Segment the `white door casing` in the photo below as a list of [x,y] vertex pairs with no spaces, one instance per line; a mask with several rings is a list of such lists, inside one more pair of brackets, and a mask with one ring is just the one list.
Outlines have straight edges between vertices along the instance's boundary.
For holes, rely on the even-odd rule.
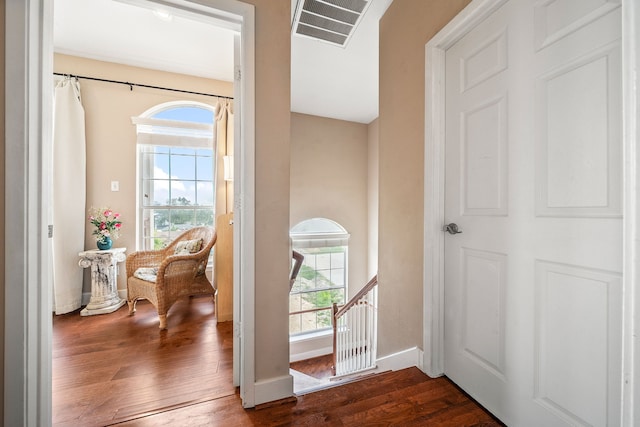
[[[463,61],[470,74],[461,73],[471,97],[462,120],[468,126],[475,126],[460,164],[474,167],[463,178],[463,186],[481,191],[488,186],[494,189],[485,199],[472,194],[463,199],[464,220],[480,221],[461,235],[444,237],[441,226],[452,218],[444,215],[444,114],[445,52],[507,2],[476,0],[427,44],[427,101],[425,163],[425,371],[434,377],[444,372],[444,277],[462,271],[466,302],[478,299],[485,303],[462,306],[466,319],[457,342],[465,341],[466,358],[474,360],[502,382],[523,376],[522,368],[533,370],[528,390],[520,391],[536,397],[534,408],[543,407],[548,412],[575,423],[606,419],[613,425],[634,425],[633,401],[637,402],[637,371],[632,370],[637,359],[633,312],[637,307],[637,296],[634,300],[637,238],[636,215],[625,216],[625,243],[612,241],[611,236],[621,237],[621,220],[606,237],[597,237],[594,244],[613,244],[607,260],[576,247],[568,248],[565,227],[569,221],[584,223],[590,232],[620,216],[622,205],[612,193],[624,194],[626,214],[636,212],[635,138],[630,138],[629,125],[636,122],[635,103],[625,99],[624,176],[627,184],[624,193],[608,184],[616,184],[614,165],[605,159],[620,158],[615,148],[606,148],[604,162],[595,148],[578,161],[554,162],[572,149],[557,143],[560,139],[595,138],[593,133],[570,134],[579,122],[576,111],[591,115],[589,123],[615,132],[604,136],[607,141],[619,140],[620,121],[615,128],[590,107],[564,102],[560,95],[572,92],[586,75],[598,76],[595,93],[577,94],[591,100],[609,90],[609,105],[620,104],[620,84],[606,67],[619,61],[620,44],[600,43],[598,52],[566,57],[557,53],[574,51],[561,43],[574,43],[575,34],[599,16],[612,16],[617,2],[538,2],[529,22],[517,25],[547,31],[546,37],[537,37],[534,52],[544,56],[544,66],[538,69],[518,69],[520,79],[529,71],[537,83],[527,90],[520,86],[483,96],[471,93],[507,66],[520,67],[523,60],[501,54],[519,40],[504,39],[504,26],[479,38],[480,48],[470,52]],[[551,126],[544,133],[528,128],[529,145],[555,152],[549,157],[542,149],[537,153],[516,147],[505,147],[477,136],[485,132],[512,137],[513,126],[527,126],[517,120],[504,129],[485,127],[488,119],[528,108],[539,111],[559,105],[565,108],[552,114],[524,115]],[[548,257],[539,245],[530,249],[538,260],[516,261],[511,253],[536,222],[556,222],[554,233],[540,236],[541,240],[555,243]],[[506,286],[515,264],[532,272],[535,283],[519,290],[536,302],[523,311],[511,306],[513,289]],[[579,370],[597,370],[595,383],[606,385],[601,393],[560,388],[569,375],[563,367]],[[589,158],[602,166],[605,185],[592,184],[590,192],[582,192],[572,183],[555,185],[559,178],[569,173],[584,184],[598,174],[581,175],[581,165]],[[458,239],[457,250],[464,255],[466,269],[444,272],[445,240]],[[530,160],[505,181],[499,173],[482,175],[483,162],[494,163],[488,171],[500,170],[501,160],[516,161],[518,156]],[[514,324],[507,319],[515,319],[516,326],[526,321],[535,322],[527,348],[513,350],[513,343],[523,339],[513,335]],[[573,334],[575,349],[590,350],[589,360],[574,362],[576,354],[557,354],[569,348],[558,339],[564,334]],[[495,224],[522,215],[529,220],[526,228],[505,233]],[[575,6],[587,17],[577,24],[571,14],[550,16],[554,7]],[[551,175],[553,180],[537,180],[538,198],[525,193],[527,178]],[[637,69],[636,60],[626,63],[627,76],[622,84],[628,86]],[[633,23],[639,13],[623,3],[623,18]],[[505,406],[514,406],[514,393],[501,396],[494,390],[493,394]],[[494,315],[494,335],[478,321]],[[572,297],[570,310],[576,310],[570,318],[565,317],[567,296]],[[623,320],[620,314],[623,285],[627,296]],[[607,343],[589,347],[589,338],[608,339]],[[576,339],[576,331],[590,330],[594,336]],[[484,54],[494,66],[482,68],[479,59]],[[523,92],[530,102],[518,105],[517,92]],[[623,366],[620,325],[625,321]],[[598,399],[594,407],[586,408],[581,400]],[[489,241],[493,248],[476,247],[481,240]],[[629,31],[624,32],[623,42],[629,52]],[[622,389],[622,413],[616,400]],[[557,121],[558,116],[567,113],[567,121]],[[496,280],[477,280],[484,274]],[[533,26],[546,21],[547,28]],[[507,250],[498,245],[507,240]],[[465,373],[464,378],[473,378],[473,373]],[[621,278],[623,258],[625,274]],[[447,323],[447,332],[454,326]],[[588,319],[581,323],[574,319]]]

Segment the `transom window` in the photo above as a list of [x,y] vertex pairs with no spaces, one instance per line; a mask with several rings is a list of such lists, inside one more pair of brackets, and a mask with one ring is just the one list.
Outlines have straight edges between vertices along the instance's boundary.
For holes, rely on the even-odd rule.
[[340,305],[344,304],[347,290],[347,276],[348,241],[349,235],[345,229],[335,222],[324,218],[314,218],[302,222],[293,227],[290,232],[293,248],[305,256],[303,264],[290,293],[290,335],[296,335],[325,330],[331,328],[331,308],[333,303]]
[[213,142],[213,107],[200,104],[171,103],[161,105],[134,119],[138,135],[138,196],[139,204],[138,224],[139,248],[146,250],[160,249],[188,228],[201,225],[214,226],[215,193],[214,180],[215,160]]

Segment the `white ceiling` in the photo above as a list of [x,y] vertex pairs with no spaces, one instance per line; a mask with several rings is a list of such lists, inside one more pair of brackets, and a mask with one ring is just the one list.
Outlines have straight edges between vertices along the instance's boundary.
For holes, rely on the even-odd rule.
[[[54,5],[54,48],[56,52],[106,61],[228,81],[233,81],[233,31],[203,22],[174,15],[170,21],[161,20],[149,9],[125,3],[126,1],[145,4],[139,0],[55,0]],[[378,114],[378,21],[393,0],[373,0],[346,49],[318,41],[297,36],[292,37],[291,50],[291,110],[297,112],[369,124]],[[292,0],[292,12],[298,1]]]

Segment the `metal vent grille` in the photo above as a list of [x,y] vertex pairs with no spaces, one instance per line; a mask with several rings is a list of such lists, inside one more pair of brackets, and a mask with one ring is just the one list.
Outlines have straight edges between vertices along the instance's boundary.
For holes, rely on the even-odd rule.
[[297,6],[292,29],[294,34],[319,40],[343,47],[346,46],[354,31],[372,0],[298,0]]

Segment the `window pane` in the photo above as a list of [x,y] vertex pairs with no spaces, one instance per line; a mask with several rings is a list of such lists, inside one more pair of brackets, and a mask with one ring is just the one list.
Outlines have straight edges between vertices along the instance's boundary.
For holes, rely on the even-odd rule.
[[301,309],[302,299],[300,295],[290,295],[289,300],[289,311],[292,312],[300,311]]
[[167,204],[169,199],[168,181],[158,180],[144,180],[142,184],[143,186],[143,191],[142,198],[143,206],[161,206]]
[[345,255],[344,251],[339,248],[335,248],[339,250],[337,251],[332,253],[331,256],[331,263],[332,269],[340,268],[344,268],[345,266]]
[[324,329],[324,328],[328,328],[332,326],[331,314],[331,310],[324,310],[316,313],[316,318],[317,328]]
[[213,161],[212,157],[197,157],[197,175],[196,179],[201,180],[213,181]]
[[176,155],[171,155],[171,178],[181,180],[195,180],[195,165],[196,165],[194,156]]
[[320,271],[323,270],[327,270],[331,268],[331,255],[327,253],[323,253],[325,254],[318,254],[316,257],[316,270]]
[[291,315],[290,318],[290,324],[289,331],[290,329],[290,334],[294,334],[302,332],[301,331],[301,326],[302,316],[298,314],[299,315]]
[[316,329],[316,314],[313,312],[309,313],[304,313],[300,315],[301,317],[300,332],[307,332],[312,331]]
[[176,206],[189,206],[193,205],[196,199],[195,194],[195,187],[193,182],[185,181],[181,181],[171,180],[171,205]]
[[196,225],[201,226],[214,226],[214,213],[213,209],[197,209],[196,212]]
[[214,206],[214,192],[213,183],[210,181],[201,181],[196,183],[197,193],[197,205],[202,206]]
[[171,231],[178,231],[178,233],[186,230],[195,226],[195,213],[193,209],[171,209]]
[[151,163],[153,170],[151,174],[144,175],[147,177],[151,177],[157,179],[161,179],[165,180],[170,177],[169,172],[169,159],[170,159],[169,155],[163,154],[151,154],[153,160]]
[[331,306],[332,302],[332,299],[331,292],[327,290],[323,291],[320,291],[315,293],[316,295],[315,308],[322,308]]
[[345,273],[344,269],[332,269],[330,273],[331,279],[331,285],[335,287],[336,286],[340,286],[340,287],[344,286],[345,282]]
[[301,294],[303,301],[303,310],[309,309],[316,308],[318,307],[317,302],[317,293],[315,292],[308,292],[310,293],[305,293]]

